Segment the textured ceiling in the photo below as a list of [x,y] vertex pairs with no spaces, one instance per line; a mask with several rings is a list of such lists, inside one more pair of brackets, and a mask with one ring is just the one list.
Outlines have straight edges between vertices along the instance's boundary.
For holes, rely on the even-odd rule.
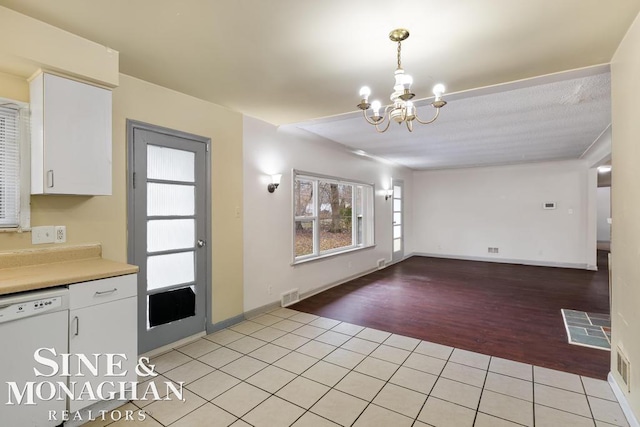
[[[301,123],[296,126],[370,155],[387,159],[414,169],[431,169],[494,165],[578,158],[591,146],[611,122],[610,75],[604,66],[592,70],[599,73],[590,75],[585,70],[482,90],[468,92],[452,100],[443,108],[437,121],[429,125],[416,125],[412,134],[404,127],[393,123],[387,133],[379,134],[358,113]],[[419,115],[423,120],[433,114],[433,108],[427,105],[419,108]]]
[[[122,72],[232,109],[276,124],[291,123],[355,111],[358,87],[368,83],[375,93],[387,93],[395,65],[395,45],[388,40],[388,31],[398,27],[407,27],[412,35],[403,45],[404,68],[415,78],[414,91],[420,98],[427,97],[434,82],[444,82],[450,93],[609,62],[615,50],[640,8],[639,0],[494,0],[488,1],[466,0],[327,0],[321,1],[265,0],[0,0],[0,4],[119,51]],[[495,112],[507,118],[514,104],[492,105],[486,101],[477,107],[449,105],[442,123],[468,113],[468,123],[482,121],[476,114]],[[411,164],[411,149],[406,152],[395,157]],[[523,156],[540,156],[535,149],[524,151]]]

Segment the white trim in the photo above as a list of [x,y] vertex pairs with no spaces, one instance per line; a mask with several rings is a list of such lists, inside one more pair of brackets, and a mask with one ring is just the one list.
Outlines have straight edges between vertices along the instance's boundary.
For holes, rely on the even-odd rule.
[[302,257],[297,257],[299,258],[289,265],[294,266],[310,262],[324,259],[338,255],[351,253],[353,252],[376,247],[377,245],[373,244],[368,246],[345,247],[346,249],[339,248],[329,251],[325,252],[320,255],[314,256],[309,255]]
[[535,266],[554,267],[578,269],[591,270],[590,266],[585,263],[568,263],[544,261],[499,258],[479,257],[458,255],[440,254],[417,252],[413,252],[411,256],[420,256],[438,258],[453,259],[473,261],[489,262],[511,264],[517,264]]
[[[375,238],[374,227],[369,230],[368,223],[375,224],[375,185],[355,180],[347,179],[301,171],[292,168],[292,212],[293,216],[292,227],[292,256],[290,265],[292,266],[359,250],[375,247]],[[351,234],[352,245],[321,251],[320,233],[320,219],[321,207],[319,197],[319,187],[321,182],[326,183],[343,185],[351,187],[351,223],[352,227]],[[296,196],[295,191],[297,181],[304,181],[311,182],[313,186],[312,195],[313,214],[309,216],[296,216]],[[310,222],[312,226],[313,250],[311,254],[296,256],[296,226],[297,222]],[[358,188],[363,189],[360,193],[362,208],[362,223],[363,243],[357,242],[357,221],[356,210],[358,194]],[[368,204],[371,204],[371,214],[368,213]]]
[[621,389],[615,380],[611,372],[609,372],[607,379],[609,384],[613,391],[630,426],[631,427],[640,427],[640,423],[633,412],[624,392]]

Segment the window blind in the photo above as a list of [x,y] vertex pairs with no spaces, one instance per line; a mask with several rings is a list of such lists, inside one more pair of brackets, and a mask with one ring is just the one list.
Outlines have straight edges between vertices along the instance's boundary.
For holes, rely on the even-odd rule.
[[20,223],[20,149],[19,126],[19,110],[2,106],[0,106],[0,227],[18,227]]

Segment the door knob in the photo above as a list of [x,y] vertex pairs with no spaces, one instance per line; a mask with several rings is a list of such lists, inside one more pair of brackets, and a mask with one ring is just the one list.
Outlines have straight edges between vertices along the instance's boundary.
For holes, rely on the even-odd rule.
[[200,238],[197,242],[197,246],[200,248],[202,248],[206,246],[206,241],[201,239]]

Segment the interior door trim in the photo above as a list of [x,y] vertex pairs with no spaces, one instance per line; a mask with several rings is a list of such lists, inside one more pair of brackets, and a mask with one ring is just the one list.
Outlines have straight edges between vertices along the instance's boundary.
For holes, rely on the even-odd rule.
[[189,140],[205,144],[205,166],[206,170],[205,175],[205,234],[208,245],[201,249],[206,251],[205,257],[208,261],[205,271],[205,324],[203,329],[206,333],[210,328],[212,316],[212,273],[211,244],[212,240],[211,223],[212,214],[211,199],[211,139],[206,137],[143,122],[130,119],[126,119],[127,139],[127,236],[127,262],[133,265],[135,249],[135,224],[134,193],[133,189],[134,183],[134,131],[137,129],[149,131]]

